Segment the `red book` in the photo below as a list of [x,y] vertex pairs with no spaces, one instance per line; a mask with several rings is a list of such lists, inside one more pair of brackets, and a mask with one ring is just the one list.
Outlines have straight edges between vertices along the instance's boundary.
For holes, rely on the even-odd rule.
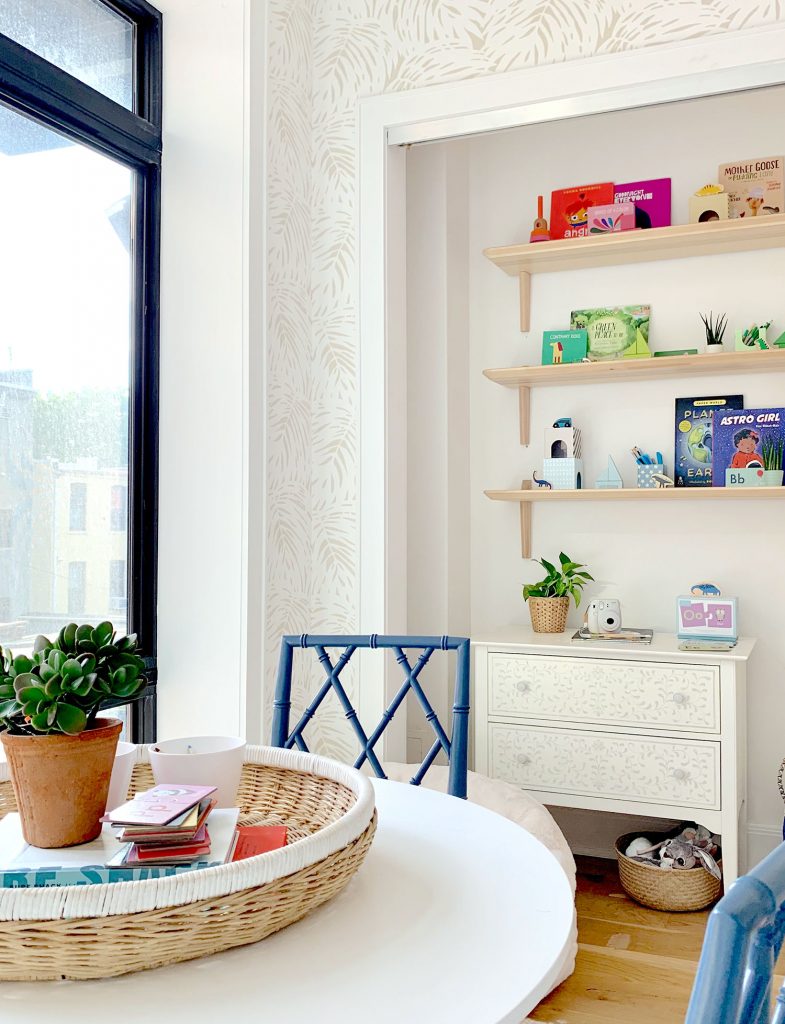
[[285,847],[287,840],[287,826],[265,826],[257,825],[255,826],[240,826],[237,830],[237,838],[231,860],[233,862]]
[[199,859],[209,854],[211,849],[209,834],[206,834],[206,838],[200,842],[184,843],[178,846],[156,847],[143,847],[133,844],[124,862],[127,867],[144,863],[171,862],[187,862]]
[[601,206],[614,203],[614,184],[605,182],[552,191],[551,208],[550,231],[551,240],[589,235],[588,216],[588,209],[593,206]]

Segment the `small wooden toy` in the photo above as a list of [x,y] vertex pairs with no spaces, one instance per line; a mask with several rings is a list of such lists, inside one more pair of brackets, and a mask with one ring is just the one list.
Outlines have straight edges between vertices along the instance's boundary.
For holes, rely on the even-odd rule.
[[729,198],[722,185],[718,184],[708,184],[697,190],[695,194],[689,198],[689,215],[690,223],[704,223],[709,221],[724,220],[729,218]]
[[543,196],[538,196],[538,208],[537,217],[534,222],[533,228],[530,234],[530,243],[546,241],[550,241],[550,234],[548,226],[548,222],[543,213]]
[[611,455],[608,455],[608,466],[605,475],[597,479],[594,486],[598,489],[619,489],[623,487],[623,480]]
[[540,479],[536,477],[536,472],[532,472],[533,481],[537,484],[538,488],[552,489],[552,484],[548,481],[544,479]]
[[696,597],[703,596],[721,596],[721,591],[716,585],[709,583],[699,583],[691,586],[690,591],[691,595]]

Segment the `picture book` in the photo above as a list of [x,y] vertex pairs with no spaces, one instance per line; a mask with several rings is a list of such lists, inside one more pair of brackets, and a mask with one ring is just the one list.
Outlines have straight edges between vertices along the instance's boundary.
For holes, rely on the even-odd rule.
[[588,211],[590,207],[610,204],[614,203],[614,187],[612,183],[599,183],[552,191],[551,197],[550,240],[585,236],[589,234],[588,219]]
[[254,825],[238,827],[235,846],[231,858],[232,862],[237,861],[285,847],[287,842],[287,826],[272,826]]
[[712,486],[713,417],[717,411],[743,409],[743,395],[726,395],[713,397],[677,398],[675,402],[675,421],[674,480],[677,487],[691,487]]
[[758,158],[720,165],[718,172],[718,179],[728,195],[729,203],[729,215],[731,219],[744,218],[781,213],[785,212],[785,194],[783,170],[784,158],[780,157]]
[[640,228],[652,228],[670,226],[671,222],[671,178],[662,178],[618,184],[615,187],[615,203],[632,202],[635,207],[635,227]]
[[635,209],[634,204],[627,202],[620,202],[605,205],[589,207],[588,214],[589,234],[611,233],[635,229]]
[[110,812],[105,819],[113,823],[127,825],[165,825],[199,803],[216,790],[216,787],[177,785],[172,784],[156,786],[145,792],[137,794],[133,799]]
[[714,486],[724,486],[738,482],[747,474],[740,472],[738,481],[727,479],[736,471],[757,470],[760,477],[767,469],[783,469],[783,453],[785,449],[785,408],[768,408],[764,409],[747,409],[715,413],[713,425],[713,439],[712,482]]
[[216,805],[216,801],[207,799],[167,825],[135,826],[113,825],[119,842],[142,841],[149,844],[158,842],[169,843],[176,841],[187,841],[195,837],[202,828],[208,816]]
[[571,312],[571,329],[586,329],[588,342],[588,357],[590,361],[598,361],[622,358],[647,356],[651,354],[648,347],[650,316],[650,306],[646,305],[576,310]]
[[542,365],[551,365],[580,362],[587,354],[587,330],[564,330],[562,331],[543,331]]

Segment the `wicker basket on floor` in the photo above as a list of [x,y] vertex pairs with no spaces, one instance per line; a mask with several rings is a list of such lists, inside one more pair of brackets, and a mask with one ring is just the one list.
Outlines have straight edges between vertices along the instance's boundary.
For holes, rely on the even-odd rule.
[[[272,748],[248,747],[238,798],[241,824],[286,824],[289,844],[283,849],[233,863],[159,879],[54,888],[0,889],[0,980],[88,979],[120,975],[190,959],[257,941],[300,919],[341,891],[362,863],[374,835],[376,820],[373,790],[367,778],[353,769],[323,758]],[[145,750],[141,748],[130,792],[148,788],[154,783]],[[0,763],[0,817],[16,809],[6,765]]]
[[659,834],[632,832],[619,837],[615,844],[622,888],[632,898],[643,905],[656,910],[675,912],[697,911],[706,908],[716,901],[722,890],[722,881],[717,879],[702,867],[685,870],[676,869],[668,870],[631,859],[624,852],[635,837],[642,836],[650,840],[653,845],[676,833]]

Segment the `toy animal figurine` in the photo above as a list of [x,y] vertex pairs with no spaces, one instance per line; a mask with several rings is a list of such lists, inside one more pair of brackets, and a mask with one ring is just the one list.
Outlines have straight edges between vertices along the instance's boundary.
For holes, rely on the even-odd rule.
[[543,196],[538,196],[538,208],[537,217],[534,222],[533,228],[530,234],[530,243],[548,241],[550,241],[550,234],[547,220],[543,214]]
[[712,596],[716,597],[721,596],[721,591],[716,585],[709,583],[699,583],[694,585],[689,589],[692,596],[700,597],[701,596]]
[[537,478],[536,473],[533,471],[532,475],[534,482],[537,484],[538,488],[552,489],[552,484],[546,480]]
[[654,482],[655,488],[665,488],[674,487],[674,482],[672,478],[663,473],[653,473],[650,479]]

